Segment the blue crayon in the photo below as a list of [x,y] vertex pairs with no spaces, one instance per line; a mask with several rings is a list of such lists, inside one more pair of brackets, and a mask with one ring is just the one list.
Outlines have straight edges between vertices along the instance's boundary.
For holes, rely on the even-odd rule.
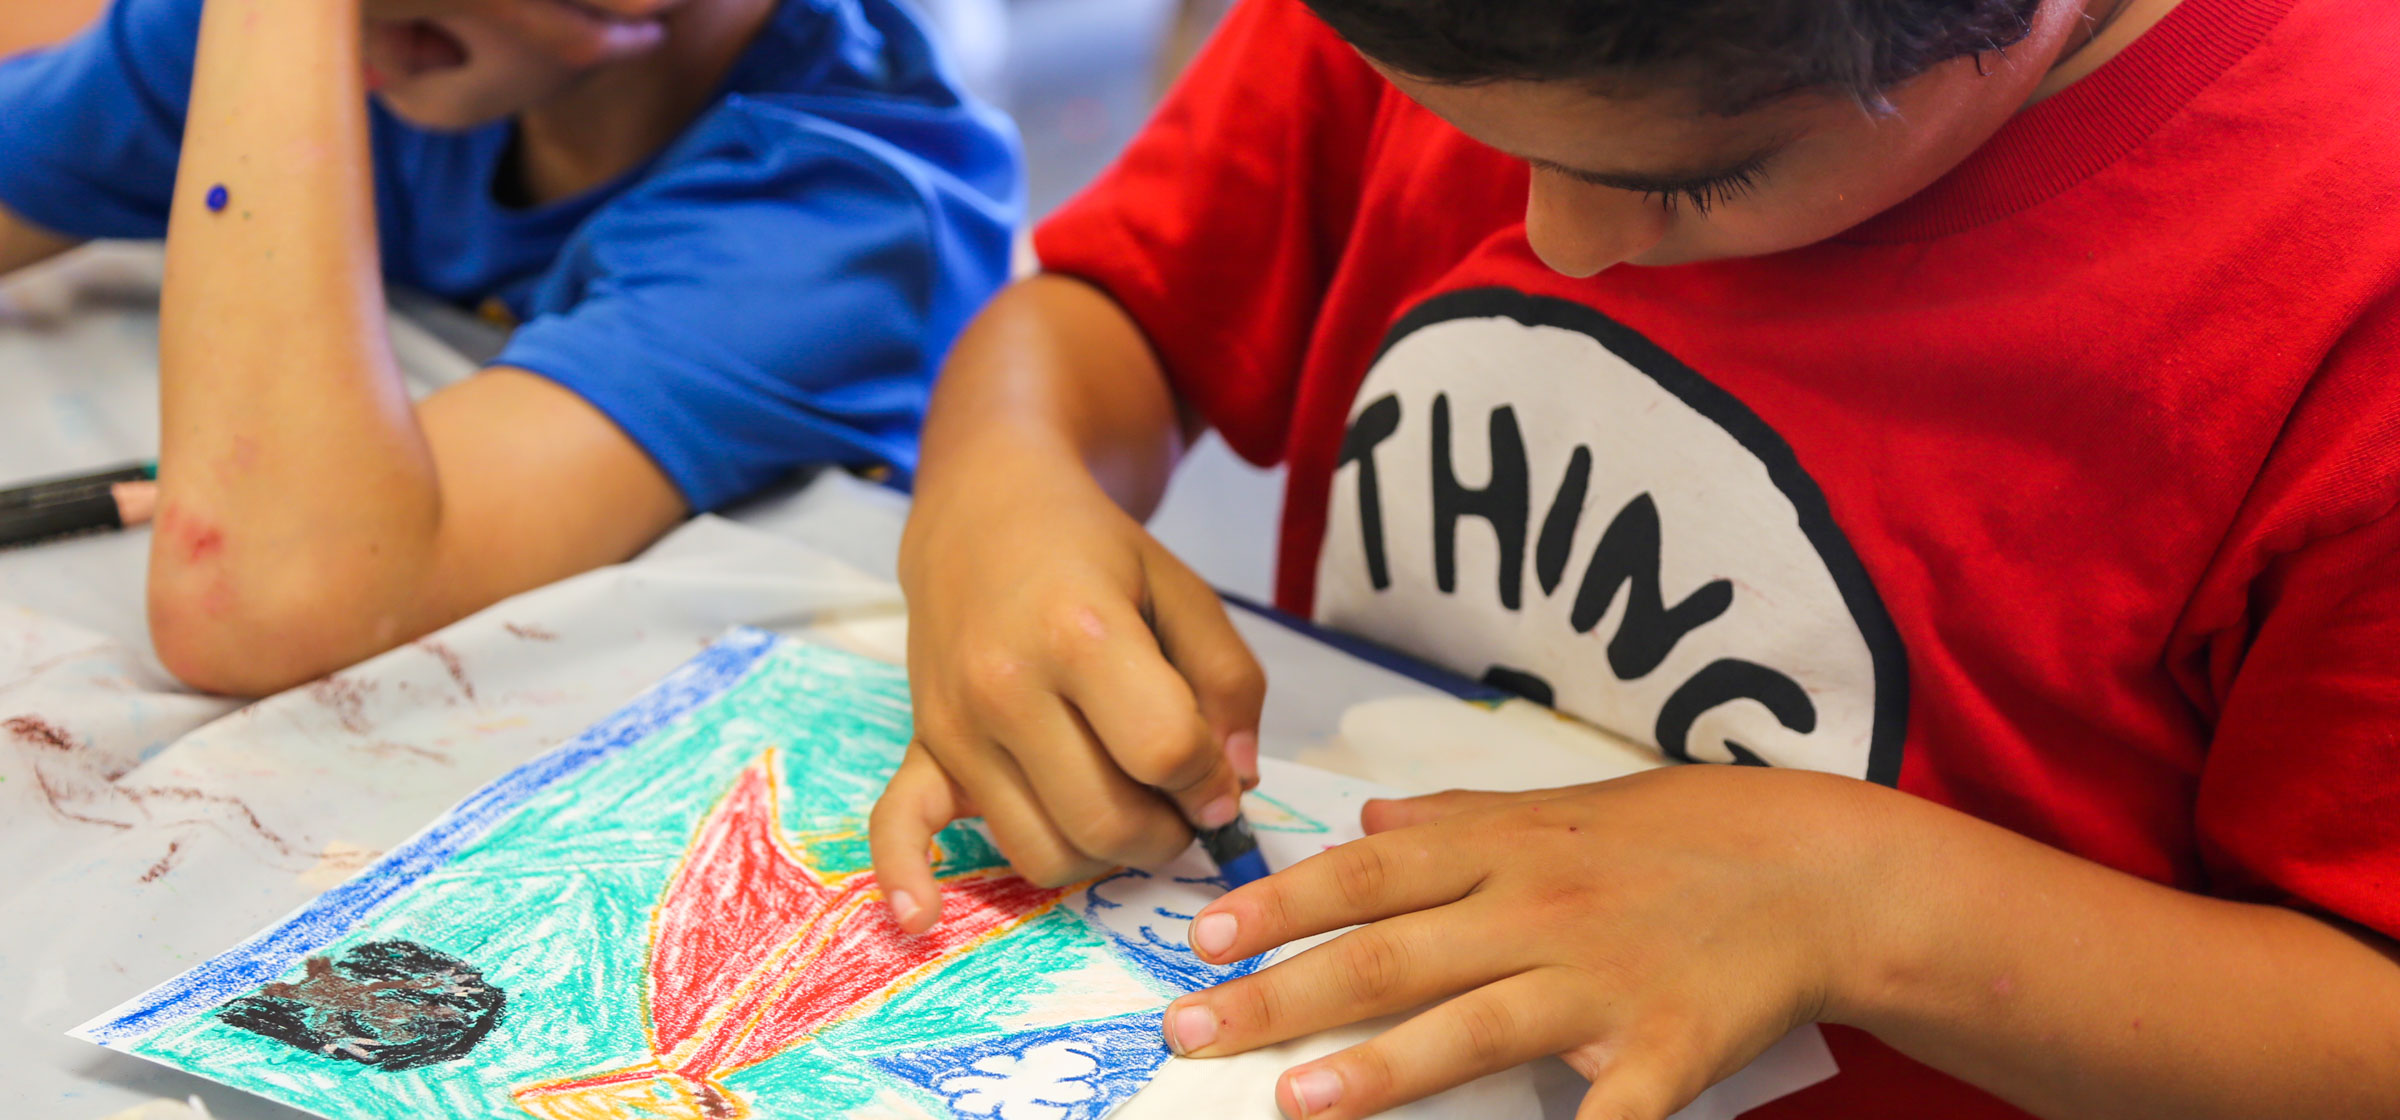
[[1230,888],[1238,888],[1263,878],[1271,873],[1252,830],[1243,817],[1238,816],[1223,828],[1200,831],[1199,839]]

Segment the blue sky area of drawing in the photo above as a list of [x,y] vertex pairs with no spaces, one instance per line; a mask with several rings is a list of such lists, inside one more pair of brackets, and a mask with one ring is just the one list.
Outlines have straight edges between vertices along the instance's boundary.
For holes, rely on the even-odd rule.
[[745,628],[734,631],[611,716],[565,744],[529,762],[478,792],[437,824],[273,928],[157,990],[122,1015],[89,1031],[91,1040],[111,1045],[137,1039],[160,1027],[202,1014],[283,974],[303,958],[343,938],[394,897],[439,868],[536,794],[655,734],[672,721],[717,697],[748,674],[781,640],[771,633]]
[[[1082,914],[1090,926],[1110,937],[1124,954],[1167,987],[1178,992],[1198,991],[1248,974],[1266,963],[1263,956],[1223,966],[1210,965],[1197,957],[1185,937],[1188,924],[1197,915],[1154,907],[1150,914],[1133,916],[1139,923],[1139,940],[1125,935],[1107,912],[1127,907],[1109,897],[1112,882],[1152,878],[1151,873],[1129,868],[1093,885]],[[1229,888],[1222,878],[1176,878],[1179,883],[1214,885],[1220,892]]]

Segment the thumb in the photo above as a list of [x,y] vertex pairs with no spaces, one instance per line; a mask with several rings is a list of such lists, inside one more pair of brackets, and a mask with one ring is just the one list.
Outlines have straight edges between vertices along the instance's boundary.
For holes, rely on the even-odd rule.
[[1592,1082],[1576,1113],[1576,1120],[1668,1120],[1698,1097],[1699,1089],[1686,1083],[1682,1075],[1690,1057],[1658,1044],[1637,1044],[1612,1047],[1582,1046],[1560,1055],[1569,1066]]
[[922,935],[939,922],[942,906],[940,891],[928,853],[935,834],[954,821],[974,814],[964,793],[941,768],[921,742],[912,742],[902,763],[874,807],[869,822],[871,860],[881,896],[904,931]]
[[1218,593],[1182,563],[1162,554],[1150,557],[1147,564],[1152,607],[1152,626],[1165,657],[1190,686],[1204,721],[1246,789],[1258,785],[1258,732],[1266,690],[1265,673],[1234,626]]

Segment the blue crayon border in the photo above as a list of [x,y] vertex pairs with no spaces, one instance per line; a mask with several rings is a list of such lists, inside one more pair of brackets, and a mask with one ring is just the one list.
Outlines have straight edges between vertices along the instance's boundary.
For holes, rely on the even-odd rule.
[[109,1020],[74,1031],[77,1036],[110,1047],[126,1043],[208,1011],[283,974],[305,956],[342,938],[405,890],[438,869],[536,794],[654,735],[671,722],[719,696],[743,678],[785,640],[767,631],[738,627],[613,714],[571,740],[522,765],[472,795],[412,839],[270,929],[139,997]]

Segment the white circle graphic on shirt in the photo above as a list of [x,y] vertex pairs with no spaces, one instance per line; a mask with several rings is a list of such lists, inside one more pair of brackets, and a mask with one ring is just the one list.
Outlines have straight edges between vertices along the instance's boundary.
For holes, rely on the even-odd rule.
[[1906,656],[1880,599],[1813,482],[1782,438],[1737,400],[1637,334],[1587,307],[1498,288],[1443,295],[1411,312],[1395,329],[1358,389],[1335,476],[1317,581],[1316,620],[1525,694],[1678,759],[1805,768],[1896,785],[1907,713]]

